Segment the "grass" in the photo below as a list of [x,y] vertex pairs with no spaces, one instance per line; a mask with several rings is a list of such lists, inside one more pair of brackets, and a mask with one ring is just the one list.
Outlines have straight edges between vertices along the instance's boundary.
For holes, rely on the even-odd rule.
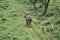
[[[12,12],[14,13],[11,12],[15,10],[11,8],[10,10],[8,7],[8,10],[4,10],[0,11],[0,14],[4,16],[0,16],[1,17],[0,20],[0,40],[36,40],[35,36],[30,32],[28,30],[25,26],[24,22],[22,21],[20,16],[16,15],[13,15],[17,13],[16,12]],[[3,19],[3,20],[2,21],[2,19]]]
[[[26,12],[27,10],[31,10],[31,4],[28,5],[27,3],[26,4],[23,4],[23,3],[17,3],[17,1],[15,1],[16,2],[16,8],[17,8],[17,10],[19,10],[20,12],[16,11],[14,7],[12,7],[13,5],[8,4],[8,2],[6,2],[6,0],[4,0],[4,3],[1,3],[0,5],[2,5],[3,6],[3,8],[0,7],[0,40],[37,40],[37,38],[35,37],[35,35],[29,31],[29,29],[26,27],[25,22],[22,16],[21,16],[21,13],[24,16],[24,14],[23,11]],[[60,36],[59,35],[60,35],[60,32],[58,32],[54,30],[53,32],[51,27],[51,24],[55,24],[57,20],[58,21],[60,16],[59,15],[59,11],[56,10],[60,10],[60,6],[59,6],[60,1],[58,0],[55,3],[52,3],[51,1],[49,5],[48,11],[47,14],[52,11],[51,10],[54,11],[55,14],[54,14],[55,15],[47,18],[46,16],[42,17],[44,19],[44,21],[40,21],[40,22],[36,19],[37,17],[33,16],[33,21],[36,23],[36,25],[34,25],[32,27],[33,30],[35,31],[38,36],[43,40],[48,40],[48,37],[46,36],[47,35],[52,38],[52,40],[59,40],[60,39]],[[45,32],[46,32],[46,35],[42,34],[42,32],[38,29],[38,27],[41,27],[41,25],[44,25],[45,24],[46,28]],[[5,9],[6,6],[4,4],[6,4],[9,7]],[[58,24],[56,26],[58,26],[58,28],[60,28],[60,25]],[[47,24],[49,22],[49,23],[52,23],[50,24],[49,25]],[[17,13],[19,14],[17,15]],[[47,19],[45,20],[45,18]],[[19,9],[18,9],[19,8]],[[53,10],[52,9],[53,9]],[[22,11],[23,10],[23,11]],[[57,14],[57,15],[56,15]],[[46,25],[47,24],[47,25]],[[37,25],[37,26],[36,26]],[[48,29],[47,29],[48,28]]]

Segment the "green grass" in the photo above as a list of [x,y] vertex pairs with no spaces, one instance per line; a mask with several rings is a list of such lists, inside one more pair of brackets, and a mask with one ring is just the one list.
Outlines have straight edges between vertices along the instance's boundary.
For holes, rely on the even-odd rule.
[[[17,1],[14,2],[16,3],[16,8],[17,8],[17,10],[19,10],[19,11],[16,11],[15,8],[12,7],[13,5],[12,6],[8,2],[6,2],[7,0],[3,0],[4,2],[0,4],[2,6],[0,7],[0,40],[37,40],[37,39],[34,34],[29,31],[29,29],[26,27],[26,25],[25,25],[25,19],[23,19],[23,17],[25,14],[24,14],[24,11],[26,13],[27,10],[32,10],[32,8],[31,8],[31,4],[27,4],[28,2],[26,2],[26,4],[23,3],[25,1],[22,1],[22,2],[20,1],[21,3],[19,3]],[[59,4],[60,4],[60,0],[58,0],[54,3],[52,2],[52,0],[51,1],[49,5],[49,8],[48,9],[47,15],[48,13],[53,11],[54,12],[54,16],[51,16],[51,17],[46,17],[46,16],[42,17],[44,19],[44,21],[41,21],[40,22],[37,20],[37,16],[33,16],[33,21],[37,24],[32,26],[32,28],[36,33],[43,40],[48,40],[48,38],[46,36],[47,35],[52,38],[52,40],[60,40],[60,36],[59,36],[60,35],[60,32],[58,32],[54,30],[53,32],[51,27],[51,24],[55,24],[57,21],[59,21],[60,19],[59,18],[60,16],[59,16],[60,14],[59,14],[60,13],[60,5]],[[46,35],[42,34],[41,31],[38,29],[38,27],[41,27],[42,25],[46,26],[46,30],[45,31],[46,32]],[[60,28],[60,24],[56,24],[57,27]],[[46,25],[46,23],[48,23],[48,22],[51,23],[51,24],[48,25],[48,24]],[[4,5],[5,3],[6,5]],[[6,6],[8,6],[7,8]],[[1,8],[1,7],[3,7]],[[21,11],[19,12],[19,11]],[[21,15],[21,14],[23,14]],[[45,19],[47,19],[45,20]],[[38,25],[36,26],[36,25]],[[23,16],[22,15],[23,15]],[[47,29],[48,28],[48,29]]]
[[[35,36],[30,32],[29,31],[27,27],[26,29],[25,23],[22,21],[20,16],[16,15],[16,13],[14,9],[10,7],[10,9],[9,7],[7,11],[7,9],[5,10],[0,11],[0,15],[1,13],[0,18],[0,40],[36,40]],[[2,15],[4,16],[1,16]]]

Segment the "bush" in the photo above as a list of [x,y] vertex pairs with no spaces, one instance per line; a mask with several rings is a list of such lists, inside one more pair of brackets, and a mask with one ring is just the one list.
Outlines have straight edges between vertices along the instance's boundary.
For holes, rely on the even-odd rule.
[[7,19],[6,18],[2,18],[1,21],[7,21]]
[[60,21],[57,21],[55,24],[58,25],[56,24],[60,24]]

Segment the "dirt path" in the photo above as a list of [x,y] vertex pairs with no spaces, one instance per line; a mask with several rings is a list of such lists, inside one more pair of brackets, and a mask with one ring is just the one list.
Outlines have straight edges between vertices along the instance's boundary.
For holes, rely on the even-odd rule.
[[[20,6],[17,6],[14,0],[8,0],[8,1],[11,6],[16,12],[17,14],[22,16],[23,16],[21,13],[22,10],[19,9],[22,9],[18,7]],[[23,13],[24,13],[24,12],[23,11]],[[20,13],[21,14],[19,14],[19,13]]]
[[34,34],[37,39],[38,40],[43,40],[35,33],[37,32],[34,32],[32,28],[29,28],[29,31]]
[[42,32],[38,25],[36,25],[33,21],[33,25],[38,26],[38,28],[37,26],[38,30],[48,38],[48,40],[52,40],[52,38],[47,35],[47,34]]

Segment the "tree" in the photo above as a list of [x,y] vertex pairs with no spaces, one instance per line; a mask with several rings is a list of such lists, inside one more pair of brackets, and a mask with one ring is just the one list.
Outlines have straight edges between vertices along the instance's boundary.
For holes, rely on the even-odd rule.
[[44,9],[45,7],[44,11],[41,16],[46,14],[48,7],[50,0],[47,0],[47,3],[45,0],[45,6]]
[[39,16],[44,16],[46,14],[48,7],[50,0],[30,0],[30,1],[33,5],[34,9],[38,9],[36,7],[36,3],[39,2],[43,4],[40,6],[44,6],[44,12]]
[[30,0],[30,1],[32,4],[34,8],[35,10],[36,8],[36,6],[37,0]]

